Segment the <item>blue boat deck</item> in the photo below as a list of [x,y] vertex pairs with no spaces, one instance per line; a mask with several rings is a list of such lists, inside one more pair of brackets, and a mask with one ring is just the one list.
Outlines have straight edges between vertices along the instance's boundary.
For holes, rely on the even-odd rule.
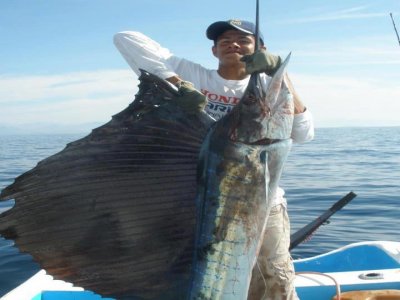
[[356,271],[380,269],[387,269],[400,268],[400,262],[388,254],[386,250],[374,244],[357,243],[344,248],[339,251],[334,251],[321,255],[307,259],[298,260],[294,262],[296,272],[310,271],[319,272],[337,272]]

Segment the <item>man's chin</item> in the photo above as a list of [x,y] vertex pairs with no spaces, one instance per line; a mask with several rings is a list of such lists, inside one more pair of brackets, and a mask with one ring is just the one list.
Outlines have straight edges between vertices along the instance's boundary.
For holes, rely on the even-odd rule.
[[242,62],[241,59],[243,56],[243,55],[236,53],[226,54],[224,61],[228,61],[231,63],[237,62],[235,63],[240,63]]

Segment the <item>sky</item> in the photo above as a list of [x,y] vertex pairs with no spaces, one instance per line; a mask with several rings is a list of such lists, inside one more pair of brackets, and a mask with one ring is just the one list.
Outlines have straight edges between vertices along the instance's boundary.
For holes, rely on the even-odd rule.
[[[1,0],[0,8],[0,133],[33,133],[52,132],[65,133],[86,132],[110,120],[111,116],[122,110],[132,101],[137,90],[137,78],[113,44],[113,35],[120,31],[130,30],[144,33],[177,55],[199,63],[209,68],[216,68],[218,63],[211,53],[212,42],[205,37],[205,30],[212,22],[234,18],[255,21],[255,1],[223,0],[181,1],[173,0],[95,0]],[[292,53],[288,71],[294,85],[303,102],[314,115],[315,127],[400,126],[400,47],[390,16],[391,12],[397,27],[400,31],[400,0],[370,0],[366,1],[348,0],[276,0],[272,1],[260,0],[260,28],[270,52],[285,57],[288,53]]]

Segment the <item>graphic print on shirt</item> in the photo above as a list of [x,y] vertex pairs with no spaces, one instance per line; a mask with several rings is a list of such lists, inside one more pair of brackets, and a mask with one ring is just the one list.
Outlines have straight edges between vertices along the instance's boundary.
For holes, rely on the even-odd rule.
[[201,91],[207,98],[208,102],[205,111],[212,117],[217,120],[218,120],[230,112],[235,105],[240,101],[240,98],[232,96],[220,95],[204,89],[201,89]]

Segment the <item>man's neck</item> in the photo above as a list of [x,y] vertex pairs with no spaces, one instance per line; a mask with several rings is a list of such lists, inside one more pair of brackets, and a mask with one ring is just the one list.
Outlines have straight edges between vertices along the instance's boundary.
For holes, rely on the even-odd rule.
[[236,66],[223,66],[219,65],[219,67],[217,71],[220,76],[225,79],[230,80],[240,80],[245,79],[248,75],[245,70],[245,68],[239,68]]

